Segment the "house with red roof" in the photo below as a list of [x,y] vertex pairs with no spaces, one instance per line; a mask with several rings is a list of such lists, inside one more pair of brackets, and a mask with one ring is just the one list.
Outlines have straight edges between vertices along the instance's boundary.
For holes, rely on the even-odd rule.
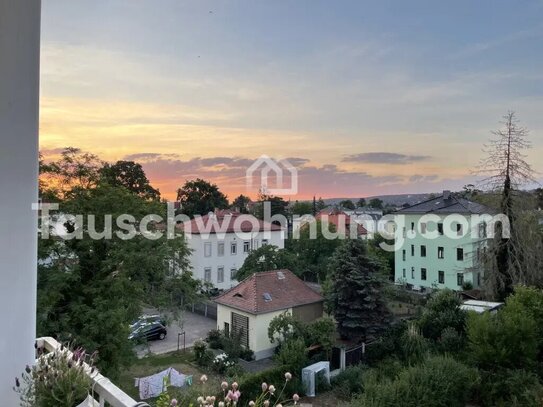
[[357,238],[367,238],[368,232],[364,226],[362,221],[358,219],[358,217],[336,208],[325,208],[316,214],[315,220],[334,225],[335,229],[337,233],[348,237]]
[[254,351],[256,360],[268,357],[273,355],[276,344],[270,341],[268,337],[268,326],[273,318],[284,313],[288,313],[303,322],[310,322],[323,316],[323,310],[324,298],[316,291],[290,271],[285,269],[255,273],[241,282],[236,286],[220,295],[213,300],[217,303],[217,328],[226,332],[241,332],[242,345]]
[[183,231],[188,245],[191,250],[190,261],[194,277],[208,283],[221,290],[232,288],[238,283],[233,277],[238,269],[242,266],[250,252],[266,244],[270,244],[284,249],[285,230],[281,226],[258,219],[255,216],[228,210],[219,210],[203,216],[197,216],[189,221],[177,225],[178,229]]

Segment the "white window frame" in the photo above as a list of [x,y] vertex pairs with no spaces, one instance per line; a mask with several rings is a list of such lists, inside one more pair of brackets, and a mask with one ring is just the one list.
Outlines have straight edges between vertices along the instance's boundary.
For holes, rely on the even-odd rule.
[[204,281],[207,282],[211,282],[212,278],[211,273],[212,270],[211,267],[207,267],[205,268],[204,269]]
[[233,255],[237,255],[237,242],[231,242],[230,247],[230,254]]
[[243,241],[243,253],[246,254],[250,252],[251,248],[251,246],[250,241]]
[[204,257],[211,257],[212,255],[212,246],[211,242],[204,242]]
[[217,247],[217,255],[221,257],[224,256],[225,243],[223,242],[218,242]]
[[224,281],[224,266],[219,266],[217,269],[217,283],[223,283]]

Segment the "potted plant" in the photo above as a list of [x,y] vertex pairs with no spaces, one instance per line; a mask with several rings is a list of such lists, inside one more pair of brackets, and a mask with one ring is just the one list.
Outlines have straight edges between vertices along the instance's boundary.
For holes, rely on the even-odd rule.
[[33,366],[27,366],[20,379],[16,377],[14,390],[20,395],[21,407],[84,407],[91,406],[92,398],[89,393],[92,387],[92,375],[99,374],[93,365],[96,354],[88,355],[82,347],[71,351],[65,344],[52,351],[46,354],[43,348],[36,346],[37,352],[37,360]]

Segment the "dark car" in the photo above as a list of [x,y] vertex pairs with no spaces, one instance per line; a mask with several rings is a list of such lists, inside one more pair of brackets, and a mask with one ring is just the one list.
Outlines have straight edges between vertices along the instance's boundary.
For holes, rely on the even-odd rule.
[[138,341],[153,340],[159,339],[162,340],[167,336],[167,330],[164,325],[159,322],[150,322],[152,323],[137,324],[132,330],[128,338],[130,340]]
[[138,319],[131,323],[130,326],[131,331],[135,330],[138,326],[153,323],[159,323],[166,327],[166,322],[165,318],[159,315],[141,315]]

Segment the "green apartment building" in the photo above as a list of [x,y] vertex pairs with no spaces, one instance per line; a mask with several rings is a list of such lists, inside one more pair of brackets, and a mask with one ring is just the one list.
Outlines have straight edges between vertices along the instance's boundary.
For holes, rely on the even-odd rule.
[[395,282],[416,290],[424,290],[430,288],[449,288],[455,290],[460,290],[469,283],[475,288],[480,288],[483,280],[482,270],[478,260],[486,248],[487,233],[485,218],[481,215],[491,215],[490,209],[482,205],[454,195],[445,190],[442,195],[400,210],[394,214],[396,225]]

